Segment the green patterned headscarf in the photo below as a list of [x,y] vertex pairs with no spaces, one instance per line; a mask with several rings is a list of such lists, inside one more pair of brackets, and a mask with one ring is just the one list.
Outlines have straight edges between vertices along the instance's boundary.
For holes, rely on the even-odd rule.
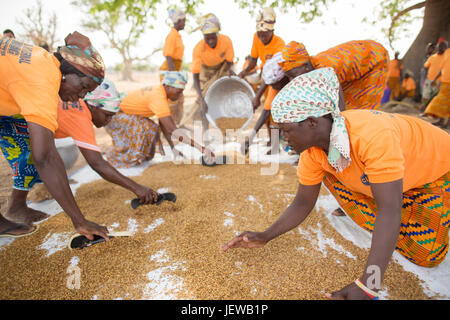
[[339,82],[337,76],[332,68],[320,68],[308,73],[300,75],[294,79],[279,92],[272,103],[271,110],[273,120],[278,123],[291,123],[300,122],[312,117],[320,117],[330,114],[333,120],[332,128],[330,136],[330,143],[328,155],[328,161],[333,168],[340,172],[350,165],[350,147],[348,134],[345,123],[345,118],[340,114],[339,105]]

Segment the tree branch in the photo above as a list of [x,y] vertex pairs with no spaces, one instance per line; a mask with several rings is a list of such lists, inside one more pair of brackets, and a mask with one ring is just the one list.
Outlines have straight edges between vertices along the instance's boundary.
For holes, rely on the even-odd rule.
[[392,49],[393,49],[392,42],[392,32],[396,22],[400,17],[411,11],[425,7],[426,3],[426,1],[424,1],[419,3],[418,3],[403,10],[398,13],[397,14],[397,15],[392,18],[391,24],[388,31],[388,35],[389,43]]

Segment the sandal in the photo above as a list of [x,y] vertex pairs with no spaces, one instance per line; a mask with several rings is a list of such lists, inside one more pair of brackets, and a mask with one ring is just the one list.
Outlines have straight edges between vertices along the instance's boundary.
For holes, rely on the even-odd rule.
[[[217,157],[215,162],[207,162],[204,155],[201,158],[201,162],[203,166],[205,166],[212,167],[217,165],[226,164],[227,162],[227,156],[225,155],[221,157]],[[218,160],[220,161],[217,161]]]
[[21,223],[20,225],[11,227],[7,229],[0,233],[0,238],[7,237],[15,238],[19,238],[23,237],[28,236],[34,233],[38,230],[39,226],[35,224],[35,228],[31,232],[23,234],[9,234],[8,232],[15,230],[23,226]]
[[[90,240],[85,236],[77,233],[70,238],[68,243],[68,247],[70,250],[75,249],[82,249],[93,245],[99,243],[106,241],[103,237],[96,235],[94,235],[94,239]],[[127,237],[132,236],[131,232],[123,231],[125,232],[113,232],[106,235],[110,238],[110,239],[116,237]]]

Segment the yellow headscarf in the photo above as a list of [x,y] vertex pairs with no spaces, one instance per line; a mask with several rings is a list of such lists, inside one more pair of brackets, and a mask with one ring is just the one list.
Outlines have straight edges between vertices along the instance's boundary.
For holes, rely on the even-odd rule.
[[276,21],[276,15],[274,9],[270,7],[268,7],[263,9],[263,10],[259,12],[256,18],[256,30],[259,31],[270,31],[274,30],[274,25]]
[[220,31],[220,23],[218,19],[214,14],[210,13],[199,18],[198,21],[199,27],[194,30],[196,30],[200,29],[201,30],[203,34],[207,34],[216,33]]

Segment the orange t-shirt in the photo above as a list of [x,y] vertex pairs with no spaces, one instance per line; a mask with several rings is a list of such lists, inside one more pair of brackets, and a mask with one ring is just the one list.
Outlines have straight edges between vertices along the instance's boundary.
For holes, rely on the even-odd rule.
[[388,71],[387,76],[390,77],[400,77],[400,73],[402,68],[402,65],[400,60],[392,59],[394,60],[391,60],[388,67]]
[[172,27],[170,32],[166,38],[163,50],[163,56],[165,57],[169,56],[173,58],[171,59],[181,60],[183,59],[184,51],[184,46],[181,35],[180,34],[176,29]]
[[163,85],[158,85],[153,87],[148,87],[129,92],[122,100],[120,107],[121,111],[128,114],[144,116],[145,117],[151,117],[156,115],[159,119],[170,115],[170,111],[169,102],[165,91]]
[[11,38],[5,37],[0,38],[0,115],[9,116],[17,114],[21,114],[25,118],[27,122],[32,122],[40,125],[54,132],[57,127],[57,107],[59,96],[59,91],[61,80],[61,73],[59,69],[60,64],[56,57],[40,47],[29,45]]
[[272,102],[275,98],[279,91],[274,89],[272,86],[269,86],[268,91],[268,93],[266,97],[265,98],[264,105],[264,109],[267,110],[271,110],[271,104]]
[[269,44],[264,45],[262,41],[258,38],[257,33],[255,33],[253,39],[252,47],[250,56],[255,59],[261,59],[261,68],[263,67],[267,59],[270,59],[276,53],[281,51],[285,45],[284,40],[278,36],[274,34]]
[[410,77],[406,79],[403,79],[402,84],[402,88],[407,91],[411,91],[416,89],[416,84],[413,78]]
[[[432,80],[437,76],[441,68],[441,64],[444,58],[445,54],[445,51],[444,54],[440,55],[436,54],[431,55],[427,60],[424,65],[425,68],[428,68],[427,79]],[[441,81],[441,77],[440,76],[437,80],[437,81]]]
[[441,82],[450,83],[450,49],[447,49],[444,54],[444,58],[441,63],[441,69],[442,73],[441,76]]
[[348,110],[341,113],[345,118],[350,141],[351,161],[349,167],[338,173],[328,162],[327,156],[323,150],[317,147],[313,147],[301,153],[297,173],[301,184],[308,185],[315,185],[322,181],[326,172],[330,173],[351,190],[373,197],[370,188],[370,183],[387,183],[403,178],[403,192],[434,181],[450,171],[450,135],[443,130],[427,122],[412,116],[386,113],[372,110]]
[[59,99],[58,106],[58,127],[55,133],[55,138],[62,138],[71,137],[76,145],[81,148],[88,149],[101,152],[101,150],[97,144],[92,119],[92,115],[85,102],[81,98],[76,102],[64,102]]
[[234,62],[234,50],[232,42],[230,38],[225,35],[219,34],[216,46],[214,49],[208,46],[204,40],[199,41],[195,47],[193,53],[193,59],[191,69],[192,73],[200,73],[202,65],[209,66],[216,66],[220,64],[225,60],[228,62]]

